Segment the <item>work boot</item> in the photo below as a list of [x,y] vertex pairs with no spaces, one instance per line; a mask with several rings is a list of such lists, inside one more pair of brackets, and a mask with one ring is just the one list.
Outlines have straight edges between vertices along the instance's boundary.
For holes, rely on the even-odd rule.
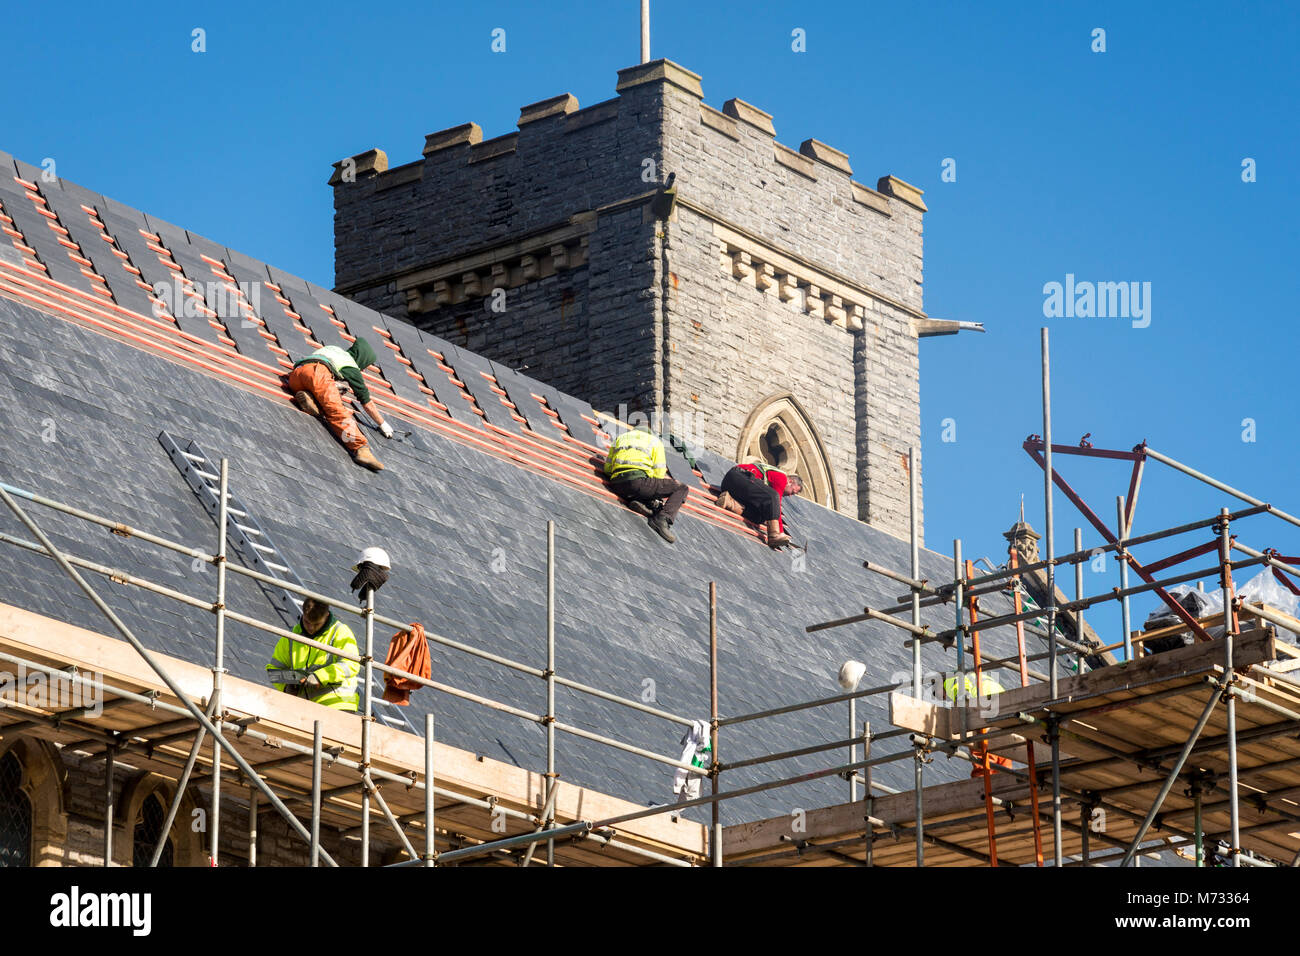
[[779,550],[790,544],[792,540],[790,536],[779,532],[777,535],[768,537],[767,542],[768,546],[774,550]]
[[375,457],[368,447],[361,447],[353,455],[355,461],[359,464],[373,471],[377,472],[383,470],[385,466]]
[[720,508],[732,512],[739,510],[736,506],[735,501],[727,491],[722,491],[715,500],[715,504]]
[[671,529],[672,522],[667,518],[661,514],[656,513],[649,521],[650,527],[669,543],[675,543],[676,539]]
[[295,406],[300,410],[314,417],[319,417],[320,413],[320,409],[313,396],[308,391],[299,391],[294,394],[292,401]]
[[654,516],[655,511],[650,505],[642,501],[630,499],[624,499],[624,503],[628,508],[645,517],[650,518]]

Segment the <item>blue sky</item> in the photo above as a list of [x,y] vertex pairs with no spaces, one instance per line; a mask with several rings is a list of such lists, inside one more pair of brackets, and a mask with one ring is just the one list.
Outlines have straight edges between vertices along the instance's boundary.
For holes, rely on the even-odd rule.
[[[1051,328],[1056,441],[1126,448],[1145,438],[1155,448],[1299,513],[1294,389],[1299,205],[1292,170],[1300,148],[1294,49],[1300,30],[1296,5],[1187,3],[1037,4],[694,3],[654,0],[652,50],[700,73],[710,105],[737,95],[773,114],[780,141],[793,145],[813,136],[849,153],[859,181],[895,174],[927,191],[925,305],[930,315],[984,322],[989,332],[922,341],[922,398],[927,545],[945,552],[961,536],[967,555],[1000,558],[1023,491],[1031,523],[1042,525],[1042,475],[1018,447],[1027,434],[1040,431],[1038,329]],[[53,157],[60,175],[328,286],[332,278],[331,162],[378,145],[395,165],[418,158],[424,134],[473,119],[488,137],[513,130],[519,106],[568,90],[588,105],[613,96],[616,70],[639,59],[637,2],[476,4],[172,3],[26,5],[10,11],[9,98],[0,131],[0,147],[33,164]],[[1151,283],[1150,325],[1139,329],[1123,318],[1045,318],[1043,285],[1076,279]],[[1136,532],[1201,517],[1228,500],[1152,463],[1140,502]],[[1073,460],[1067,474],[1107,519],[1127,481],[1121,465]],[[1300,552],[1300,530],[1259,518],[1241,530],[1249,543]],[[1065,537],[1080,519],[1057,497],[1057,533]],[[506,53],[491,52],[491,31],[506,29]],[[944,159],[956,160],[956,182],[941,182]],[[194,28],[205,30],[206,52],[191,51]],[[795,28],[805,30],[807,51],[790,49]],[[1256,182],[1241,179],[1246,157],[1256,161]],[[1105,29],[1105,52],[1092,51],[1096,28]],[[955,422],[955,441],[943,442],[945,418]],[[1254,420],[1255,441],[1243,441],[1244,419]],[[1114,583],[1090,573],[1088,590]]]

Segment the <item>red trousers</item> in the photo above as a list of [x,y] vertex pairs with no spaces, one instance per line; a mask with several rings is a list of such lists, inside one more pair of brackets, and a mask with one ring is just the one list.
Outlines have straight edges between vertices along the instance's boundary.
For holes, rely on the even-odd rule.
[[367,446],[368,442],[355,423],[351,412],[342,402],[332,373],[328,366],[320,362],[309,362],[293,369],[288,375],[288,386],[292,392],[305,391],[312,395],[321,410],[321,416],[331,431],[351,453]]

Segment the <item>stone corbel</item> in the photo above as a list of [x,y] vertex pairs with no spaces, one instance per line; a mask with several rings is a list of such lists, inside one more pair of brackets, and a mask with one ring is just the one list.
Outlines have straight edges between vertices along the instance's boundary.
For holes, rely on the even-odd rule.
[[848,308],[847,324],[849,329],[855,331],[860,331],[864,329],[865,325],[865,310],[863,306],[851,304]]
[[765,263],[760,263],[755,268],[755,283],[758,290],[765,293],[771,290],[775,283],[775,271],[772,265]]
[[778,277],[777,285],[779,298],[784,302],[789,302],[795,300],[798,294],[798,283],[794,276],[787,274],[783,274]]
[[524,282],[535,280],[539,275],[539,264],[537,258],[532,255],[524,255],[521,259],[520,265]]
[[732,263],[731,270],[733,277],[743,279],[749,279],[754,277],[755,270],[749,253],[742,251],[734,251],[730,254]]
[[438,280],[433,285],[433,297],[438,306],[444,306],[452,303],[452,289],[449,283],[444,280]]
[[825,309],[825,316],[832,324],[843,329],[847,326],[847,315],[842,298],[838,296],[832,295],[828,304]]
[[474,272],[465,272],[461,278],[461,283],[466,297],[475,297],[484,294],[482,290],[482,285],[480,276]]
[[820,319],[825,317],[825,303],[821,297],[822,291],[818,286],[809,284],[805,290],[805,298],[804,309],[810,315],[816,318]]
[[569,268],[570,262],[567,250],[563,244],[551,245],[549,252],[553,262],[553,267],[558,271]]

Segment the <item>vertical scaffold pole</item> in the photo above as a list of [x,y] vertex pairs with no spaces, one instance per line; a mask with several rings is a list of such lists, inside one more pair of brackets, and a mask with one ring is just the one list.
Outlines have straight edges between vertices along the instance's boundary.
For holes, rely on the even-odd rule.
[[[1055,575],[1054,519],[1053,501],[1054,481],[1052,453],[1049,330],[1045,326],[1041,330],[1041,358],[1045,501],[1046,588],[1047,592],[1046,622],[1049,648],[1049,695],[1054,702],[1059,694],[1059,666],[1056,632],[1056,617],[1057,605]],[[1059,739],[1059,721],[1054,716],[1049,722],[1052,756],[1054,865],[1060,867],[1063,863],[1060,782]]]
[[[716,797],[719,791],[719,758],[718,754],[719,722],[718,687],[717,587],[715,581],[709,581],[710,690],[711,760],[710,774],[712,795]],[[720,820],[720,801],[714,800],[711,806],[711,866],[723,867],[722,838],[722,828]]]
[[365,624],[365,639],[363,659],[362,690],[361,764],[360,771],[362,777],[361,804],[361,867],[368,867],[370,860],[370,832],[371,786],[369,777],[371,744],[370,740],[373,717],[372,683],[373,675],[375,589],[367,588],[365,592],[364,614]]
[[430,712],[426,715],[425,728],[425,851],[424,866],[429,867],[435,866],[435,798],[434,755],[434,715]]
[[[557,783],[555,736],[556,709],[555,704],[555,578],[556,564],[554,522],[547,521],[547,577],[546,620],[547,660],[546,669],[547,703],[546,741],[547,751],[547,802],[550,807],[545,824],[547,829],[553,828],[554,803],[551,798]],[[555,842],[553,838],[547,840],[547,867],[554,867]]]
[[[222,719],[222,701],[224,666],[227,537],[229,468],[228,459],[222,458],[220,465],[217,546],[216,553],[217,596],[214,609],[216,618],[211,714],[219,727]],[[221,746],[214,738],[212,745],[211,802],[209,826],[209,839],[211,866],[219,866],[220,819],[222,783]]]
[[111,867],[113,858],[114,795],[113,778],[115,767],[116,745],[110,745],[105,752],[105,787],[104,791],[105,809],[104,838],[103,845],[104,867]]
[[248,835],[247,866],[251,868],[257,867],[258,819],[259,794],[256,786],[249,786]]
[[[1084,583],[1083,578],[1083,557],[1075,560],[1075,599],[1079,600],[1083,598]],[[1079,609],[1074,612],[1076,624],[1075,635],[1076,644],[1084,645],[1084,623],[1083,610]],[[1075,527],[1074,532],[1074,549],[1076,553],[1083,550],[1081,528]],[[1084,673],[1085,656],[1081,651],[1077,653],[1077,666],[1076,673],[1080,674]]]
[[1237,614],[1233,606],[1234,590],[1231,566],[1231,552],[1232,542],[1228,510],[1225,506],[1220,513],[1221,578],[1224,610],[1224,641],[1226,694],[1226,729],[1229,763],[1229,796],[1231,843],[1230,851],[1233,867],[1239,867],[1241,854],[1238,779],[1238,761],[1236,719],[1236,697],[1234,668],[1234,643],[1238,630]]
[[[1117,532],[1122,545],[1117,551],[1117,559],[1119,563],[1119,578],[1121,591],[1128,591],[1128,570],[1127,549],[1124,545],[1129,535],[1130,531],[1126,517],[1126,505],[1124,496],[1117,496],[1116,502],[1117,512]],[[1125,661],[1132,660],[1133,656],[1129,597],[1125,593],[1120,602],[1124,656]]]
[[313,725],[312,781],[310,837],[310,867],[320,867],[320,825],[322,790],[322,734],[320,720],[315,720]]
[[[914,581],[920,581],[920,542],[917,463],[915,446],[911,446],[908,460],[909,500],[910,572]],[[916,748],[914,759],[915,858],[917,867],[924,867],[924,829],[923,812],[924,762],[921,748]],[[922,695],[922,643],[914,638],[912,644],[912,696],[919,702]],[[920,592],[913,586],[911,601],[911,623],[918,628],[921,624],[920,603]]]

